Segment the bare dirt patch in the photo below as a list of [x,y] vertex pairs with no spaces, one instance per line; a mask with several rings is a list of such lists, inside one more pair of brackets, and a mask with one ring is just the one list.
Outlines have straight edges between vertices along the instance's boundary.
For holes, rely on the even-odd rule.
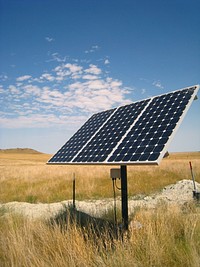
[[[175,204],[183,205],[186,203],[193,201],[193,182],[190,180],[182,180],[174,184],[169,185],[162,189],[161,192],[147,196],[138,195],[129,199],[129,213],[133,214],[135,209],[139,207],[153,208],[160,203],[165,203],[170,205]],[[50,203],[51,204],[41,203],[34,204],[23,202],[11,202],[3,204],[0,204],[0,209],[4,210],[5,214],[10,212],[20,214],[36,220],[38,218],[47,220],[54,217],[58,214],[62,212],[66,207],[72,205],[72,200]],[[113,198],[106,198],[108,199],[94,200],[80,201],[76,201],[76,209],[84,212],[92,216],[99,217],[113,207]],[[119,197],[117,200],[117,205],[120,209],[121,202]],[[200,192],[200,184],[196,182],[196,187]]]

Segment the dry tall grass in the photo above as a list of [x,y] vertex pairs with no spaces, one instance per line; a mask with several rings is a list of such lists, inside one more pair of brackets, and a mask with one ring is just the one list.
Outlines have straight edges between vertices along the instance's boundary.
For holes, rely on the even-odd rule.
[[[112,185],[109,176],[111,166],[52,166],[44,164],[50,157],[50,155],[40,154],[26,154],[0,153],[0,202],[18,201],[37,202],[53,202],[70,199],[72,198],[72,183],[73,173],[76,177],[76,195],[77,199],[86,199],[112,197]],[[196,181],[200,182],[200,152],[194,153],[176,153],[169,156],[169,158],[163,160],[159,166],[134,166],[128,167],[128,183],[129,197],[138,194],[149,194],[161,189],[167,185],[183,179],[191,179],[191,176],[188,162],[192,161],[193,167],[195,174]]]
[[10,216],[10,217],[0,216],[0,266],[5,267],[46,267],[99,266],[116,267],[114,266],[139,267],[145,266],[154,267],[172,266],[181,267],[198,267],[200,262],[200,213],[199,208],[193,205],[189,205],[182,208],[175,206],[174,207],[160,206],[153,210],[141,210],[136,213],[135,219],[141,223],[142,228],[136,229],[130,229],[130,238],[123,241],[119,240],[111,240],[108,235],[106,245],[101,241],[101,237],[92,238],[88,234],[86,227],[84,230],[74,224],[70,226],[64,231],[58,226],[51,227],[43,222],[39,221],[30,221],[21,217]]
[[[90,231],[72,223],[65,231],[57,225],[52,226],[39,220],[31,221],[25,218],[14,215],[6,215],[5,211],[0,209],[0,267],[29,267],[104,266],[114,266],[138,267],[147,266],[161,267],[165,266],[196,267],[200,266],[200,206],[193,204],[189,204],[183,207],[159,206],[152,210],[141,209],[135,212],[134,220],[139,221],[143,228],[130,228],[130,236],[124,241],[111,239],[108,233],[105,246],[105,239],[98,236],[90,235]],[[95,166],[50,166],[44,165],[50,155],[36,154],[6,154],[0,153],[0,202],[7,202],[12,200],[35,202],[50,202],[71,199],[73,172],[76,176],[77,199],[112,197],[112,185],[108,175],[111,167]],[[188,153],[186,154],[173,154],[168,158],[163,160],[160,166],[156,167],[146,166],[138,166],[128,167],[128,181],[129,195],[141,194],[149,194],[181,179],[191,179],[188,161],[192,161],[196,179],[200,183],[200,153]]]

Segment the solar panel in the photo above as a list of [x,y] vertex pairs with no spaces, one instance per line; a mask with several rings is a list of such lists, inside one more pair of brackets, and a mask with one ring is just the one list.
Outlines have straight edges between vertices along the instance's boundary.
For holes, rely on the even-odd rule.
[[158,164],[163,157],[173,137],[189,108],[199,89],[199,85],[197,85],[169,93],[147,99],[113,109],[98,113],[92,116],[47,163],[51,164]]

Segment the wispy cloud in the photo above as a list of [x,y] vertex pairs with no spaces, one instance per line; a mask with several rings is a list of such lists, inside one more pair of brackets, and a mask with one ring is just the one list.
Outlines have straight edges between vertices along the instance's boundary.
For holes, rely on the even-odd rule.
[[84,122],[87,118],[88,117],[82,116],[56,116],[52,114],[29,114],[26,112],[22,112],[20,116],[13,118],[0,117],[0,124],[4,126],[2,127],[14,129],[21,128],[49,128],[57,126],[57,127],[61,127],[68,124],[72,126],[77,127]]
[[[1,84],[0,86],[0,94],[4,94],[5,92],[5,90]],[[0,100],[2,99],[1,97]]]
[[3,75],[0,75],[0,80],[2,81],[6,81],[8,78],[9,77],[5,74],[1,74]]
[[110,64],[110,61],[107,59],[105,59],[104,63],[105,65]]
[[97,45],[93,45],[92,47],[91,45],[91,48],[87,50],[85,50],[85,52],[86,54],[91,53],[93,53],[100,49],[101,48]]
[[159,80],[155,81],[151,84],[160,89],[164,89],[164,87]]
[[52,53],[50,56],[52,57],[50,59],[46,60],[46,62],[50,62],[54,61],[59,63],[62,62],[66,62],[67,56],[61,56],[59,53],[55,52],[56,53]]
[[24,75],[22,76],[21,76],[17,78],[16,79],[17,82],[22,82],[27,80],[31,78],[31,75]]
[[145,94],[146,93],[146,89],[144,88],[141,89],[141,94]]
[[55,40],[52,38],[47,36],[46,38],[45,36],[45,40],[48,42],[53,42]]

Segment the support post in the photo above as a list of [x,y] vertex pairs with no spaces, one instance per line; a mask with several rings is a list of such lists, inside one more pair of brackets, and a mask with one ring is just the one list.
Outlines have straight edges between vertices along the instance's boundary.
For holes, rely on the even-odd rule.
[[123,228],[124,230],[128,230],[128,199],[127,182],[127,166],[125,165],[121,165],[121,193],[122,209],[122,220]]
[[75,210],[76,207],[75,202],[75,174],[73,174],[73,186],[72,190],[73,194],[73,209]]

